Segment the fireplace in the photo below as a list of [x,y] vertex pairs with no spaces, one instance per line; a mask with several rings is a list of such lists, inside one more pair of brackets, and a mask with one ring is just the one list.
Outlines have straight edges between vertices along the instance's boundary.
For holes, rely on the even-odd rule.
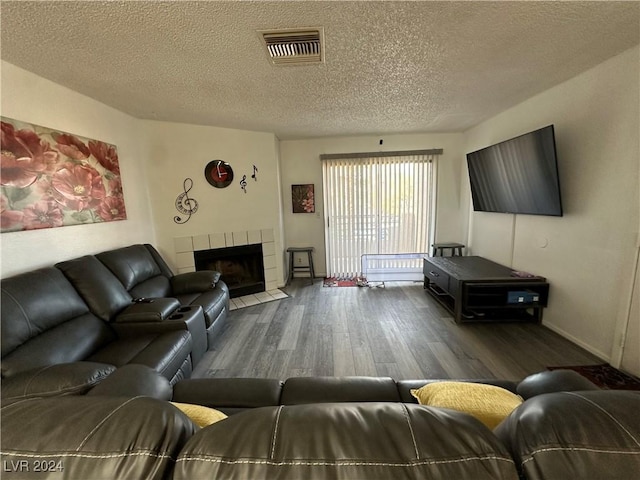
[[229,288],[231,297],[233,298],[265,291],[265,282],[262,244],[252,244],[214,249],[195,251],[194,256],[196,270],[214,270],[221,273],[221,278]]

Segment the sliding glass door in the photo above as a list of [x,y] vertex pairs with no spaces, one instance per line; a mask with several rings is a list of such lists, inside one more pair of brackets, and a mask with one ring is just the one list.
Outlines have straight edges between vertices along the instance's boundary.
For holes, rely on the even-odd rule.
[[434,155],[414,155],[378,156],[351,158],[333,158],[323,159],[323,178],[326,221],[327,275],[335,277],[358,276],[361,272],[361,259],[363,254],[421,253],[428,252],[434,205]]

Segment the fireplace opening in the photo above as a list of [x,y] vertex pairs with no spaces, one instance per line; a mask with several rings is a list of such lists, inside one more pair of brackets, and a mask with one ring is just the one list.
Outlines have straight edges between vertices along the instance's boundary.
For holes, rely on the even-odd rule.
[[229,288],[231,298],[257,293],[265,291],[265,283],[262,244],[254,244],[216,249],[194,251],[194,257],[196,270],[214,270],[221,273],[221,280],[225,282]]

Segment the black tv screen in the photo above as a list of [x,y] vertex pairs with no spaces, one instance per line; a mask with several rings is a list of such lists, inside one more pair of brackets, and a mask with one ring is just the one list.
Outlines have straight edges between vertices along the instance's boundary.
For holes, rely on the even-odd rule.
[[488,147],[467,154],[467,162],[469,173],[474,211],[539,215],[562,216],[563,212],[562,207],[555,144],[554,127],[551,125],[540,129]]

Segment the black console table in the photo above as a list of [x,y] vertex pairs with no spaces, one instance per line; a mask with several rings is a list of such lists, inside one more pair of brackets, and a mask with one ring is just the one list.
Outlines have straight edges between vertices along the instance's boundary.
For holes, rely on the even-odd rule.
[[431,257],[423,259],[424,286],[431,295],[453,314],[456,323],[487,321],[542,321],[542,309],[547,306],[549,286],[545,278],[516,271],[479,256]]

